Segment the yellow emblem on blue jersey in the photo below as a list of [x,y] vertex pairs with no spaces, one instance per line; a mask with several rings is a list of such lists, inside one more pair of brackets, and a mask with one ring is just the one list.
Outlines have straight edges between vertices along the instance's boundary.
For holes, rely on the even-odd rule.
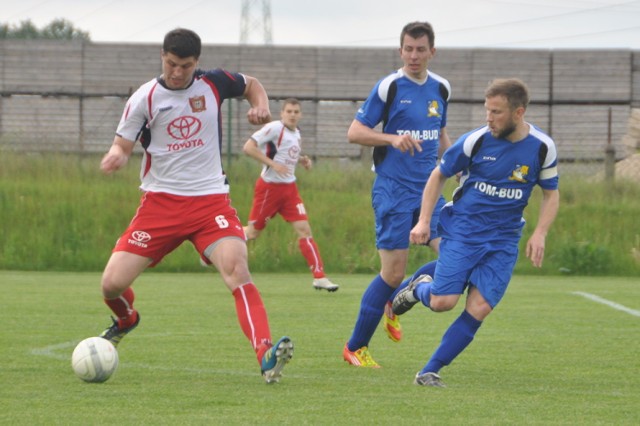
[[527,182],[526,177],[528,174],[529,170],[529,166],[523,165],[525,166],[518,166],[513,172],[512,170],[512,174],[509,178],[509,180],[514,180],[522,183],[526,183]]
[[428,117],[440,117],[441,115],[439,111],[439,106],[438,101],[433,100],[435,101],[431,101],[428,107]]

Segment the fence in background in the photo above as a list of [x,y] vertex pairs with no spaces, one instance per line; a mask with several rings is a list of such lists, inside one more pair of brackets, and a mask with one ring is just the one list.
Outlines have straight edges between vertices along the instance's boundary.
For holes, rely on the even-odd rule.
[[[586,164],[602,169],[607,147],[617,161],[631,153],[624,142],[632,109],[640,107],[640,52],[628,50],[525,50],[439,49],[429,69],[448,79],[453,87],[447,127],[452,139],[484,123],[483,92],[489,81],[497,77],[520,77],[529,85],[533,99],[526,118],[549,133],[555,139],[562,162]],[[139,85],[160,74],[160,44],[119,44],[37,40],[1,40],[0,48],[0,149],[86,153],[103,152],[108,149],[127,98]],[[317,157],[359,158],[368,153],[346,141],[346,131],[358,107],[378,79],[401,66],[397,48],[359,48],[204,45],[200,63],[201,68],[224,68],[258,77],[271,96],[274,117],[279,110],[278,100],[291,96],[301,98],[304,117],[301,123],[304,152]],[[237,154],[255,128],[244,120],[248,105],[245,101],[233,100],[224,105],[224,152]]]

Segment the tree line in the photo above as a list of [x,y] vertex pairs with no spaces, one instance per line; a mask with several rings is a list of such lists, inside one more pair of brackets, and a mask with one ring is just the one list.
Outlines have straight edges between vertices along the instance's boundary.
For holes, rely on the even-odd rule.
[[23,21],[19,24],[15,25],[0,22],[0,39],[41,39],[64,40],[70,40],[91,41],[89,32],[83,31],[77,28],[69,21],[60,18],[54,20],[46,26],[39,28],[30,20]]

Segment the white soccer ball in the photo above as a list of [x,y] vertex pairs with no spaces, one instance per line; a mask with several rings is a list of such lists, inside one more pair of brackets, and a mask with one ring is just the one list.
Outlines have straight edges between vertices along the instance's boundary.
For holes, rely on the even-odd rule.
[[91,337],[81,341],[74,350],[72,356],[72,367],[76,375],[81,379],[87,382],[104,382],[109,379],[118,367],[119,359],[117,351],[114,345],[109,341],[100,337]]

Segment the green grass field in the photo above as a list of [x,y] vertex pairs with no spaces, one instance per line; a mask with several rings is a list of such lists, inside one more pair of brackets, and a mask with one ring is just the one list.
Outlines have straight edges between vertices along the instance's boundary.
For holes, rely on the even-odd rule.
[[[274,339],[286,333],[296,342],[294,358],[286,368],[281,384],[265,385],[254,356],[237,323],[233,300],[216,273],[144,273],[135,286],[142,324],[119,345],[120,365],[114,376],[104,384],[86,384],[75,377],[70,366],[70,355],[77,341],[98,333],[109,323],[109,312],[99,296],[99,273],[12,272],[0,271],[2,297],[0,347],[1,358],[0,425],[80,425],[109,424],[134,425],[353,424],[550,425],[619,425],[640,423],[640,287],[636,278],[600,278],[515,276],[504,300],[485,323],[468,349],[450,366],[441,371],[447,389],[421,388],[411,382],[458,311],[435,314],[418,305],[402,318],[406,337],[400,344],[389,341],[380,326],[370,345],[373,357],[384,367],[378,370],[351,368],[342,359],[341,350],[352,329],[362,292],[371,277],[367,275],[331,275],[343,287],[335,294],[313,291],[309,274],[253,274],[268,311]],[[597,302],[576,291],[601,297]]]

